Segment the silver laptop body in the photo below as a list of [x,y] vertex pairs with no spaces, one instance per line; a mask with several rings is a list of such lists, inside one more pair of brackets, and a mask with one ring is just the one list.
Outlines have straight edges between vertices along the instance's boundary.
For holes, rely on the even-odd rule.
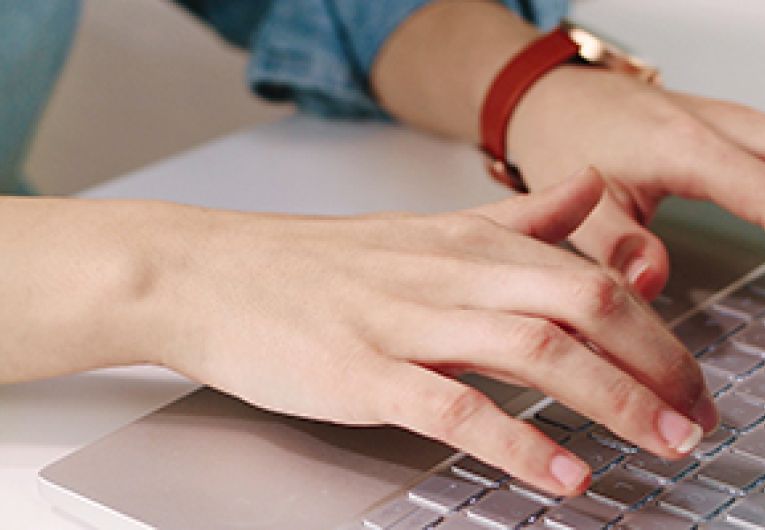
[[[394,428],[350,428],[271,414],[204,387],[46,467],[40,473],[40,490],[59,509],[97,528],[220,529],[298,529],[363,528],[363,514],[412,487],[454,455],[453,449]],[[232,136],[84,194],[90,197],[129,197],[154,198],[243,210],[327,214],[349,214],[383,210],[447,211],[505,198],[507,191],[490,182],[483,172],[479,156],[470,148],[426,138],[411,132],[380,124],[332,124],[296,119]],[[656,307],[668,322],[681,320],[716,292],[718,298],[746,279],[745,275],[765,261],[765,239],[758,231],[709,206],[675,201],[663,208],[654,227],[668,242],[674,268],[669,288]],[[543,395],[478,378],[470,380],[514,413],[535,412]]]

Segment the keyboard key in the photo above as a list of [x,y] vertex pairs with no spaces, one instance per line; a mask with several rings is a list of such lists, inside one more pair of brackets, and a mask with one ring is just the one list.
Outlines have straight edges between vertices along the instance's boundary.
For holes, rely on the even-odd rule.
[[765,296],[765,274],[761,274],[747,282],[747,287],[761,295]]
[[508,480],[510,476],[503,471],[482,462],[471,456],[464,456],[451,465],[451,469],[452,473],[460,477],[482,485],[488,487],[496,487]]
[[716,403],[721,417],[721,425],[729,429],[739,432],[744,432],[749,430],[762,421],[765,417],[765,406],[762,404],[756,404],[735,393],[729,393],[717,399]]
[[695,521],[700,522],[710,517],[716,512],[731,501],[731,497],[727,494],[714,489],[694,479],[690,479],[679,483],[672,489],[659,499],[659,505],[667,510]]
[[735,443],[732,448],[733,452],[744,455],[757,460],[761,462],[765,462],[765,427],[761,427],[741,436]]
[[419,509],[418,506],[408,501],[408,499],[403,497],[399,497],[376,508],[368,513],[363,520],[365,528],[373,530],[384,530],[389,528],[409,514]]
[[608,522],[590,514],[585,514],[567,506],[560,506],[552,510],[543,516],[544,522],[547,527],[556,530],[599,530],[605,527]]
[[744,529],[760,530],[765,529],[765,493],[752,494],[736,503],[725,515],[725,520]]
[[697,526],[697,530],[743,530],[740,526],[729,523],[722,520],[718,517],[711,521]]
[[724,342],[706,351],[699,359],[700,363],[711,366],[726,374],[730,380],[740,379],[753,372],[758,368],[762,366],[765,361],[759,356],[741,350],[729,342]]
[[726,429],[718,428],[713,432],[705,436],[694,450],[693,455],[696,458],[702,460],[708,460],[718,453],[735,439],[735,435]]
[[748,398],[765,402],[765,369],[755,374],[736,385],[735,391],[740,394]]
[[618,450],[622,452],[631,454],[637,452],[637,447],[631,443],[614,434],[606,428],[600,425],[598,425],[588,432],[588,436],[595,440],[601,444]]
[[[486,530],[486,528],[462,516],[455,516],[446,519],[436,527],[439,530]],[[504,527],[499,527],[499,530],[504,530]]]
[[626,515],[619,527],[628,530],[689,530],[694,526],[688,519],[669,512],[657,506],[647,506],[636,512]]
[[697,476],[699,480],[733,495],[742,496],[756,483],[765,476],[765,465],[746,456],[729,452],[725,452],[700,470]]
[[742,349],[761,356],[765,356],[765,322],[758,320],[749,325],[730,340],[737,346]]
[[576,497],[570,498],[565,501],[565,505],[570,507],[579,512],[607,521],[614,521],[622,515],[621,509],[615,505],[606,503],[592,497],[584,495],[581,495]]
[[699,354],[709,346],[742,327],[745,321],[731,315],[707,308],[685,320],[675,327],[673,331],[680,341],[695,355]]
[[616,468],[607,474],[590,487],[586,494],[608,503],[616,505],[623,509],[633,508],[643,502],[651,496],[658,492],[659,488],[658,484],[652,480],[623,468]]
[[467,517],[479,523],[494,527],[514,529],[522,523],[533,520],[545,509],[546,505],[514,492],[506,490],[493,490],[466,509]]
[[563,446],[579,457],[590,466],[595,475],[607,469],[622,458],[625,454],[616,449],[602,445],[588,436],[584,435],[578,435]]
[[651,476],[661,483],[666,484],[670,483],[685,475],[698,466],[696,460],[691,457],[687,457],[676,460],[666,460],[645,451],[641,451],[636,454],[628,457],[625,464],[626,468]]
[[409,514],[389,528],[389,530],[421,530],[434,524],[441,518],[441,515],[430,510],[422,508],[418,508],[417,510]]
[[750,320],[765,314],[765,295],[747,286],[743,286],[735,291],[712,304],[715,309],[721,312],[728,313],[741,319]]
[[590,420],[559,403],[554,402],[535,414],[535,416],[541,421],[552,424],[571,432],[580,431],[592,424]]
[[513,491],[527,497],[546,505],[555,505],[560,501],[561,497],[557,497],[545,491],[525,483],[517,479],[512,479],[508,484],[508,488]]
[[409,500],[413,502],[440,513],[445,513],[451,511],[464,504],[470,499],[482,492],[486,488],[460,478],[442,474],[437,474],[428,477],[413,488],[408,494]]
[[701,364],[700,366],[705,378],[708,389],[713,396],[718,396],[728,390],[733,385],[726,373],[720,371],[715,368],[705,364]]
[[661,293],[650,303],[653,308],[659,315],[664,322],[669,322],[680,316],[690,308],[686,304],[677,301],[677,299],[671,298],[665,294]]
[[542,421],[537,418],[531,418],[528,422],[552,440],[558,443],[563,442],[571,436],[570,432],[550,423]]

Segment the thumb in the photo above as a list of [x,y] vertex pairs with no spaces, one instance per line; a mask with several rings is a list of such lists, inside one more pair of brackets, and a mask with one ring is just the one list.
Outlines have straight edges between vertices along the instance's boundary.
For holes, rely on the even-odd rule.
[[467,211],[487,217],[511,230],[522,233],[546,242],[555,243],[564,239],[579,226],[596,206],[603,195],[604,183],[599,173],[593,167],[587,167],[565,181],[545,189],[526,195],[516,195],[509,199],[475,208]]
[[583,224],[569,238],[576,248],[604,266],[618,271],[633,288],[647,300],[653,299],[664,287],[669,275],[669,260],[667,252],[661,240],[630,215],[608,190],[603,196],[600,202]]

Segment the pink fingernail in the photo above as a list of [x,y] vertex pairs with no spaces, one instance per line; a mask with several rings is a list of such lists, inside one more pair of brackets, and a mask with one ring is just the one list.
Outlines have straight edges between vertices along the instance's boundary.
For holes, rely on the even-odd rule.
[[658,430],[668,446],[678,452],[684,454],[690,452],[700,441],[703,436],[703,429],[698,425],[689,420],[684,416],[670,409],[667,409],[659,413],[658,422]]
[[629,283],[639,291],[641,281],[650,268],[650,264],[645,258],[637,258],[630,263],[626,272],[626,277]]
[[573,490],[579,487],[589,474],[589,468],[585,465],[577,460],[567,455],[557,455],[550,461],[550,472],[566,489]]

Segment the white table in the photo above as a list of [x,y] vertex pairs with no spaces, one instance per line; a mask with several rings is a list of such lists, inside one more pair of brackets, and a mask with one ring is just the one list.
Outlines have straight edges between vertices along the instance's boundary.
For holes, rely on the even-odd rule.
[[[154,197],[228,208],[340,214],[382,209],[437,211],[472,205],[506,196],[483,176],[479,156],[470,148],[434,140],[388,126],[290,121],[234,135],[96,188],[84,195],[94,197]],[[0,387],[0,527],[9,529],[74,530],[81,527],[50,509],[36,494],[36,473],[42,466],[187,392],[195,385],[161,369],[141,367],[106,370],[31,383]],[[655,60],[664,68],[669,85],[723,97],[731,97],[765,110],[765,33],[760,30],[765,11],[761,0],[738,0],[734,9],[729,2],[703,0],[668,2],[661,0],[588,0],[577,4],[577,16],[593,27],[607,27],[609,32]],[[714,76],[709,72],[710,63],[720,70]],[[737,60],[730,60],[730,51],[737,53]]]

